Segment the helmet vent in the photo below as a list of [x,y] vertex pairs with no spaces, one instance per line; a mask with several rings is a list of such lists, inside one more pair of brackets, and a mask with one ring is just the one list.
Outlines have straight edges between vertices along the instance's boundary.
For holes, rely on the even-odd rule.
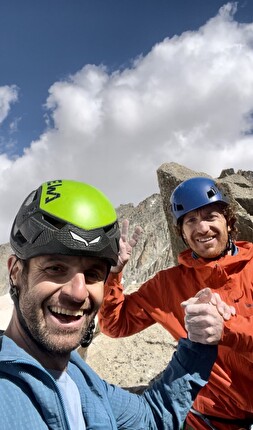
[[43,217],[45,221],[51,225],[59,230],[60,230],[67,224],[59,220],[44,214]]
[[180,211],[184,210],[184,208],[182,204],[176,204],[175,207],[176,205],[176,209],[174,210]]
[[210,199],[216,195],[217,194],[217,190],[216,189],[211,187],[209,191],[207,193],[208,198],[210,198]]
[[31,193],[29,195],[26,199],[23,204],[24,206],[28,206],[34,201],[37,199],[37,190],[36,190]]
[[117,221],[113,224],[111,224],[107,226],[103,227],[103,229],[105,233],[108,237],[112,237],[116,234],[115,233],[118,229],[118,223]]
[[15,236],[15,238],[16,242],[20,245],[18,246],[21,246],[27,242],[27,241],[20,231],[21,230],[18,230]]
[[112,227],[112,225],[108,225],[110,226],[105,226],[103,229],[105,233],[106,233],[110,231]]

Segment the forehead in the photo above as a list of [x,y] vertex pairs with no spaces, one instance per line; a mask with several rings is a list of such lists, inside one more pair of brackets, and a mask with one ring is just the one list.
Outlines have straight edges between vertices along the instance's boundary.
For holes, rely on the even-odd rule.
[[31,258],[30,262],[31,262],[32,265],[53,264],[61,264],[59,263],[65,264],[70,266],[79,265],[85,267],[95,267],[93,266],[104,268],[102,267],[107,267],[107,265],[106,261],[102,259],[97,257],[77,256],[70,256],[54,254],[52,255],[43,255]]
[[207,214],[214,212],[218,213],[223,215],[223,210],[222,206],[218,203],[214,203],[207,205],[197,209],[189,212],[186,215],[185,213],[184,219],[193,216],[204,216]]

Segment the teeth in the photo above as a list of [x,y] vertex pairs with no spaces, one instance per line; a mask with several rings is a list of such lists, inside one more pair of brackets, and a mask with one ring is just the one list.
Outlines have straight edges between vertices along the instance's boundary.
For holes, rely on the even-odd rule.
[[51,309],[50,310],[55,313],[60,314],[73,316],[77,317],[79,316],[83,316],[83,312],[82,310],[74,311],[69,310],[64,308],[53,306],[49,308]]
[[199,243],[200,241],[202,243],[203,242],[207,242],[213,239],[213,237],[208,237],[210,238],[207,238],[203,239],[205,238],[201,239],[197,239]]

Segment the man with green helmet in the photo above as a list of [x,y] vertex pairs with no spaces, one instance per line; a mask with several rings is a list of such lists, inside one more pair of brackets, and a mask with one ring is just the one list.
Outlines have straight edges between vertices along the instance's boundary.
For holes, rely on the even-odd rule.
[[105,195],[91,185],[69,180],[56,180],[44,183],[27,197],[19,210],[12,227],[10,239],[14,254],[9,257],[8,263],[11,295],[15,305],[10,323],[0,341],[0,430],[85,430],[116,430],[179,429],[194,399],[209,377],[217,352],[217,345],[203,345],[183,338],[179,343],[178,349],[161,378],[140,396],[106,383],[84,362],[75,350],[86,338],[95,316],[103,301],[104,284],[112,265],[117,266],[120,234],[115,210]]
[[[187,418],[186,429],[206,430],[211,429],[226,430],[249,429],[253,423],[253,402],[249,395],[253,382],[253,340],[252,336],[253,314],[253,243],[236,241],[236,220],[235,209],[224,192],[212,179],[205,177],[194,177],[183,182],[173,191],[170,202],[175,227],[188,248],[178,255],[178,265],[159,272],[141,286],[139,290],[129,295],[123,293],[123,287],[121,283],[122,270],[131,255],[131,244],[127,239],[127,223],[124,227],[124,236],[120,246],[120,256],[118,263],[108,277],[103,305],[100,312],[100,330],[111,337],[129,336],[142,330],[157,322],[170,332],[177,340],[188,332],[188,338],[210,344],[217,340],[222,325],[222,337],[219,343],[218,356],[208,383],[199,393]],[[223,312],[218,318],[215,314],[216,308],[209,303],[195,304],[197,298],[189,299],[205,287],[211,288],[217,300],[217,306],[221,299],[229,305],[232,314],[236,313],[228,320]],[[206,338],[201,338],[200,329]],[[214,323],[212,327],[208,326],[210,321]]]

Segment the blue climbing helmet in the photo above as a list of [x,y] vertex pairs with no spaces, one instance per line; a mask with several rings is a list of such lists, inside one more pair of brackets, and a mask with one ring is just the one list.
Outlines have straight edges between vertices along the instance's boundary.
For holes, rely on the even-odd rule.
[[173,221],[175,225],[178,225],[183,216],[189,212],[210,204],[213,203],[219,202],[223,204],[228,205],[229,201],[225,194],[223,194],[212,179],[205,177],[195,177],[184,181],[176,187],[172,194],[170,199],[172,216],[173,216]]

